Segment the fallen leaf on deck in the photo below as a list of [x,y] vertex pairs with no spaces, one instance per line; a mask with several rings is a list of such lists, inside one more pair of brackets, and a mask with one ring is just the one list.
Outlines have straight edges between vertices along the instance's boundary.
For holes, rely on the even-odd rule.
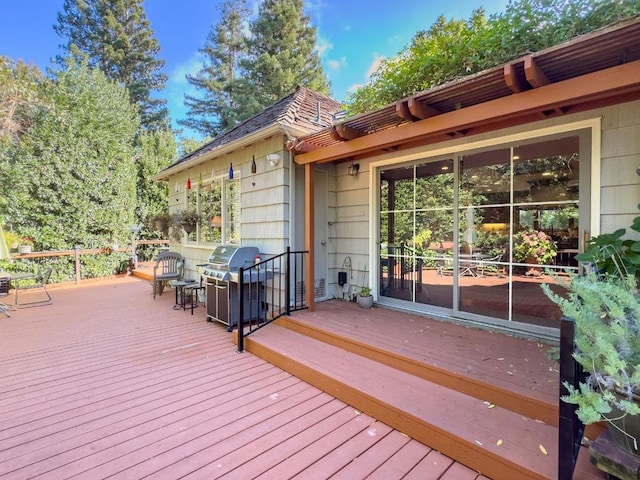
[[501,446],[503,442],[503,441],[504,440],[501,439],[497,440],[496,444],[497,446]]
[[474,442],[480,446],[484,446],[483,445],[480,441],[477,440]]
[[547,451],[543,445],[541,443],[539,446],[540,451],[545,455],[548,455]]

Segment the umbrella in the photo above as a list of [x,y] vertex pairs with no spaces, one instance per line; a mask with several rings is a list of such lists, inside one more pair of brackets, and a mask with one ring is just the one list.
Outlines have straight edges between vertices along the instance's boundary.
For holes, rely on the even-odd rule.
[[1,223],[0,225],[0,259],[4,259],[8,260],[11,258],[10,255],[9,249],[7,245]]
[[475,229],[475,214],[474,209],[470,204],[467,208],[466,218],[467,228],[463,236],[463,241],[469,245],[469,253],[471,254],[473,249],[473,245],[477,239],[477,235]]

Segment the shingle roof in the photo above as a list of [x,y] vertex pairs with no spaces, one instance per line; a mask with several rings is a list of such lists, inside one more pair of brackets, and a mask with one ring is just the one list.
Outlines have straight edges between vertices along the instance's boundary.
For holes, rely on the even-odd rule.
[[291,127],[310,133],[332,125],[335,114],[342,109],[342,104],[331,98],[298,85],[294,92],[276,102],[258,114],[181,158],[162,171],[170,169],[222,147],[230,144],[248,135],[275,124]]

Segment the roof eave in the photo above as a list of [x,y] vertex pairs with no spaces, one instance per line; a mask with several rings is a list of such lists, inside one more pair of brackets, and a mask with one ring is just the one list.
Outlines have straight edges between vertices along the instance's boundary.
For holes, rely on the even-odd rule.
[[279,123],[274,123],[247,135],[239,139],[209,151],[203,154],[175,164],[161,171],[151,178],[155,181],[167,181],[173,175],[215,159],[215,158],[230,154],[237,150],[244,148],[252,144],[266,139],[279,133],[291,138],[311,133],[307,130],[292,126]]

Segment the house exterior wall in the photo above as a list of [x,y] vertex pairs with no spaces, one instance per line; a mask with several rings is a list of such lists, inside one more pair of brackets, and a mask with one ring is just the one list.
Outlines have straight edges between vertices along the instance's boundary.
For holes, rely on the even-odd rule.
[[[204,183],[211,179],[212,171],[215,178],[228,176],[229,166],[233,164],[234,178],[240,179],[241,237],[242,245],[257,246],[264,254],[275,254],[284,252],[289,241],[289,174],[291,159],[285,148],[286,137],[282,135],[275,135],[269,138],[228,154],[207,161],[171,176],[168,181],[169,189],[169,213],[173,213],[186,207],[187,198],[186,187],[187,178],[191,180],[192,188],[196,186],[201,175]],[[189,242],[176,242],[171,240],[170,249],[181,253],[186,259],[185,278],[199,278],[197,265],[206,262],[216,244]],[[280,162],[272,167],[266,156],[273,153],[280,153]],[[256,174],[251,174],[251,164],[254,157],[256,162]]]
[[565,124],[601,118],[600,168],[593,176],[594,188],[598,189],[594,198],[599,198],[599,204],[592,206],[596,222],[591,234],[611,232],[619,228],[627,228],[627,237],[640,238],[639,234],[628,229],[639,212],[637,207],[640,202],[640,177],[635,171],[640,165],[640,100],[533,123],[399,152],[389,153],[361,161],[359,173],[355,178],[347,174],[348,163],[338,163],[333,184],[336,190],[331,193],[335,199],[335,207],[329,212],[333,222],[329,229],[330,241],[335,247],[335,251],[329,255],[329,266],[330,272],[328,289],[337,298],[341,298],[343,289],[337,285],[338,274],[350,260],[352,271],[350,278],[352,293],[356,293],[363,286],[372,286],[373,280],[368,276],[372,269],[370,263],[374,258],[371,251],[379,238],[370,238],[378,235],[373,230],[370,216],[378,210],[371,203],[376,197],[372,189],[375,184],[370,177],[373,163],[406,161],[430,156],[430,152],[451,148],[462,150],[473,147],[479,142],[550,127],[558,127]]

